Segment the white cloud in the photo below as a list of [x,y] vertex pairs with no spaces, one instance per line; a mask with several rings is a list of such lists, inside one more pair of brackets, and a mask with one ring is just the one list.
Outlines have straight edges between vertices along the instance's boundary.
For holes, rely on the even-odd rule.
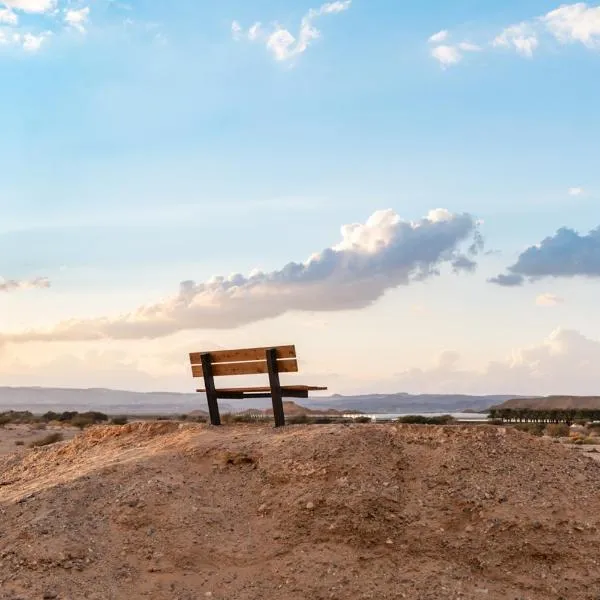
[[8,8],[10,8],[30,13],[46,13],[52,11],[56,6],[56,0],[2,0],[2,4]]
[[440,44],[447,40],[449,34],[448,30],[442,30],[437,33],[432,35],[429,39],[428,42],[436,44]]
[[38,278],[31,280],[8,280],[0,278],[0,291],[5,293],[9,292],[29,290],[34,289],[45,289],[50,287],[50,281],[46,278]]
[[541,19],[550,33],[558,40],[563,43],[574,42],[579,42],[590,48],[595,48],[599,47],[600,37],[600,6],[594,7],[590,7],[585,3],[581,2],[569,5],[564,5],[546,14]]
[[[600,6],[590,6],[583,2],[564,4],[558,8],[540,16],[511,25],[503,29],[491,42],[491,48],[508,48],[527,58],[532,58],[542,43],[557,41],[562,44],[571,43],[579,43],[590,49],[600,49]],[[478,50],[483,49],[475,45],[463,42],[457,46],[440,46],[438,52],[431,54],[443,64],[456,64],[461,58],[459,50]],[[445,41],[450,34],[446,29],[428,39],[430,43],[439,43]]]
[[89,19],[90,7],[84,7],[77,10],[72,9],[65,12],[65,23],[69,26],[75,29],[81,33],[85,33],[86,29],[85,26]]
[[439,45],[431,50],[431,54],[435,59],[439,61],[442,66],[446,67],[458,64],[462,59],[462,55],[456,46]]
[[476,255],[482,246],[476,218],[468,214],[453,214],[443,209],[436,209],[417,222],[404,221],[392,210],[377,211],[366,222],[343,226],[341,242],[311,256],[304,263],[290,262],[279,270],[266,273],[260,271],[248,276],[237,274],[226,277],[217,277],[201,283],[184,281],[177,294],[159,302],[141,307],[120,316],[65,321],[46,331],[26,331],[13,335],[0,336],[0,342],[53,341],[80,341],[104,339],[130,339],[157,338],[186,330],[209,329],[229,329],[278,316],[293,311],[334,311],[359,309],[371,305],[388,290],[436,276],[443,265],[448,265],[455,271],[472,271],[476,263],[459,249],[467,243],[469,255]]
[[585,192],[583,188],[579,187],[571,187],[573,188],[569,188],[568,193],[571,196],[579,196],[584,195]]
[[251,41],[263,41],[267,48],[278,61],[287,61],[304,53],[312,42],[321,37],[321,32],[314,26],[314,21],[322,16],[341,13],[349,9],[351,5],[351,0],[324,3],[319,9],[310,9],[306,15],[301,19],[299,31],[296,38],[286,27],[275,24],[274,29],[269,32],[263,30],[261,22],[257,22],[245,33],[239,22],[234,21],[232,25],[232,33],[235,40],[245,38]]
[[558,305],[564,303],[564,299],[556,295],[549,293],[544,294],[540,295],[536,298],[536,305],[543,307],[553,307]]
[[18,17],[15,12],[8,8],[0,8],[0,24],[11,25],[18,25]]
[[503,46],[501,47],[514,48],[520,54],[527,57],[532,57],[534,52],[539,45],[539,41],[537,35],[530,24],[524,22],[519,24],[510,26],[502,31],[494,40],[492,45],[496,47]]
[[21,40],[23,49],[29,52],[34,52],[38,51],[46,39],[52,35],[50,31],[46,31],[37,35],[30,33],[25,33],[20,40]]
[[600,362],[600,342],[587,338],[578,331],[559,328],[550,334],[541,344],[513,350],[505,360],[489,362],[482,371],[462,370],[458,367],[458,356],[444,353],[432,369],[414,368],[399,374],[386,385],[405,391],[416,393],[515,394],[536,396],[549,395],[598,395],[597,366]]
[[439,45],[432,48],[431,54],[441,65],[444,68],[455,65],[462,61],[464,52],[477,52],[482,49],[478,46],[469,42],[463,41],[456,45]]

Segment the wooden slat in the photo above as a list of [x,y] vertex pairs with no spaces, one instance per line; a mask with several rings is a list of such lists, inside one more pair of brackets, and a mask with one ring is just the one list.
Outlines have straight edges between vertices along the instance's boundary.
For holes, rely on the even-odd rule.
[[[266,360],[266,353],[269,347],[259,348],[216,351],[210,353],[212,364],[234,362]],[[296,358],[296,351],[294,345],[276,347],[278,360]],[[190,353],[190,361],[192,365],[200,365],[202,352]]]
[[[268,373],[267,361],[250,361],[252,362],[224,363],[212,364],[212,373],[214,377],[221,376],[250,375],[257,374],[263,374]],[[287,373],[298,372],[298,362],[294,359],[292,360],[278,360],[277,363],[279,372]],[[192,373],[194,377],[203,377],[203,371],[202,365],[192,365]]]
[[[252,387],[230,388],[224,388],[216,390],[219,393],[246,393],[244,392],[252,393],[269,392],[271,391],[270,387]],[[327,391],[327,387],[312,386],[302,385],[292,385],[288,386],[282,386],[282,390],[293,391]],[[198,389],[197,392],[205,392],[205,389]]]

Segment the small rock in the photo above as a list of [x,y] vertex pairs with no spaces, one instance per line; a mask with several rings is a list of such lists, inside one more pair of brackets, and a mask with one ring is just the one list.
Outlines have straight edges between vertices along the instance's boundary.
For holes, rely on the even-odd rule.
[[309,510],[313,510],[315,506],[313,502],[309,501],[306,505],[306,509]]

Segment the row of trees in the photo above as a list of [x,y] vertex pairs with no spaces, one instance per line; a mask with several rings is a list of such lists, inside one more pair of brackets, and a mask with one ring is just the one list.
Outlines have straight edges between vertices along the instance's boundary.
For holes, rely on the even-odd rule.
[[600,409],[549,409],[517,408],[504,408],[494,407],[489,410],[490,415],[490,419],[504,422],[527,423],[565,423],[569,425],[578,422],[586,423],[600,421]]

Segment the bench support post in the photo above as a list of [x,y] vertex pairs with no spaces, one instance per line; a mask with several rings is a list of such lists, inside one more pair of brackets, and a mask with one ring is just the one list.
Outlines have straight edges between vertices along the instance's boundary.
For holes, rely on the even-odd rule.
[[201,361],[202,367],[208,406],[209,409],[210,421],[213,426],[220,426],[221,422],[218,405],[218,400],[212,370],[212,363],[210,354],[206,353],[201,355]]
[[266,355],[271,391],[272,402],[275,422],[275,427],[281,427],[285,426],[285,419],[282,398],[282,393],[277,362],[277,348],[272,348],[266,351]]

